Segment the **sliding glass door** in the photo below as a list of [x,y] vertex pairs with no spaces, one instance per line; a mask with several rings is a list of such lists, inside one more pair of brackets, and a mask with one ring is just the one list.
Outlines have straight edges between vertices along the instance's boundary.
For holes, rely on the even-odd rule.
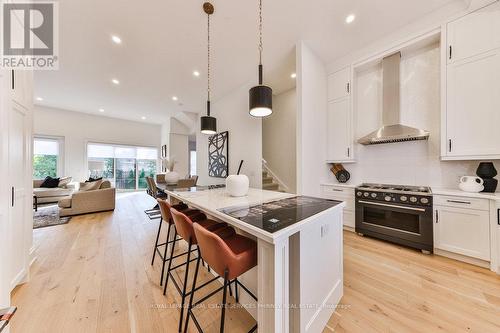
[[88,164],[89,176],[95,178],[102,177],[111,181],[118,190],[134,190],[147,188],[146,176],[155,177],[157,170],[158,151],[156,148],[136,147],[130,146],[89,143],[87,148],[88,156]]

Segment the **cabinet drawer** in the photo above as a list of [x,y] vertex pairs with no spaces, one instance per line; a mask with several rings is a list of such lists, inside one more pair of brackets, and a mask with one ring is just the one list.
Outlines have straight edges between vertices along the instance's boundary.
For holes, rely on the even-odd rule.
[[350,188],[330,186],[322,186],[322,195],[324,198],[342,201],[346,202],[345,210],[354,211],[354,189]]
[[485,199],[465,197],[451,196],[434,196],[434,205],[460,208],[469,209],[482,210],[489,211],[489,200]]

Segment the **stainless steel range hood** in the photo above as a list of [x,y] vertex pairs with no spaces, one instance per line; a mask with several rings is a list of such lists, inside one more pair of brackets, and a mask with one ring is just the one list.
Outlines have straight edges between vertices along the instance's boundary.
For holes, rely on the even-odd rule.
[[423,140],[427,140],[429,136],[429,131],[418,129],[400,124],[400,67],[401,53],[399,52],[383,59],[383,126],[377,130],[358,140],[358,143],[366,145],[401,142],[406,141]]

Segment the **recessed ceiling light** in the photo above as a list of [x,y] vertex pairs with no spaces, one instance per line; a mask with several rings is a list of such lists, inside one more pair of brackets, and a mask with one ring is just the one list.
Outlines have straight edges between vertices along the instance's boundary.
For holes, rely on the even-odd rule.
[[36,97],[36,100],[39,101],[43,101],[43,98],[39,97]]
[[99,112],[103,113],[105,111],[102,107],[101,109],[100,107]]
[[176,96],[172,96],[172,100],[175,101],[179,100],[178,99],[178,97]]
[[118,36],[114,35],[113,34],[111,38],[112,40],[115,44],[121,44],[122,42],[121,38]]
[[141,117],[142,120],[146,120],[146,117],[144,116]]
[[193,70],[193,74],[195,77],[199,77],[200,76],[200,72],[195,70],[194,72]]
[[111,80],[113,84],[118,85],[120,84],[120,81],[117,79],[115,78]]
[[296,73],[293,73],[289,76],[292,78],[296,78]]
[[345,22],[349,24],[353,22],[355,19],[356,18],[354,14],[351,14],[347,16],[345,20]]

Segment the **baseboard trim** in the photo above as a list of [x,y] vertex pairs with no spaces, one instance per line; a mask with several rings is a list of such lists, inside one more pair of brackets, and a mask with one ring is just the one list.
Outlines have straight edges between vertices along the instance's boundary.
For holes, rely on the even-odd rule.
[[459,254],[454,253],[447,251],[434,248],[434,254],[438,255],[452,259],[463,262],[478,266],[485,268],[490,269],[490,262],[479,259],[466,256]]

